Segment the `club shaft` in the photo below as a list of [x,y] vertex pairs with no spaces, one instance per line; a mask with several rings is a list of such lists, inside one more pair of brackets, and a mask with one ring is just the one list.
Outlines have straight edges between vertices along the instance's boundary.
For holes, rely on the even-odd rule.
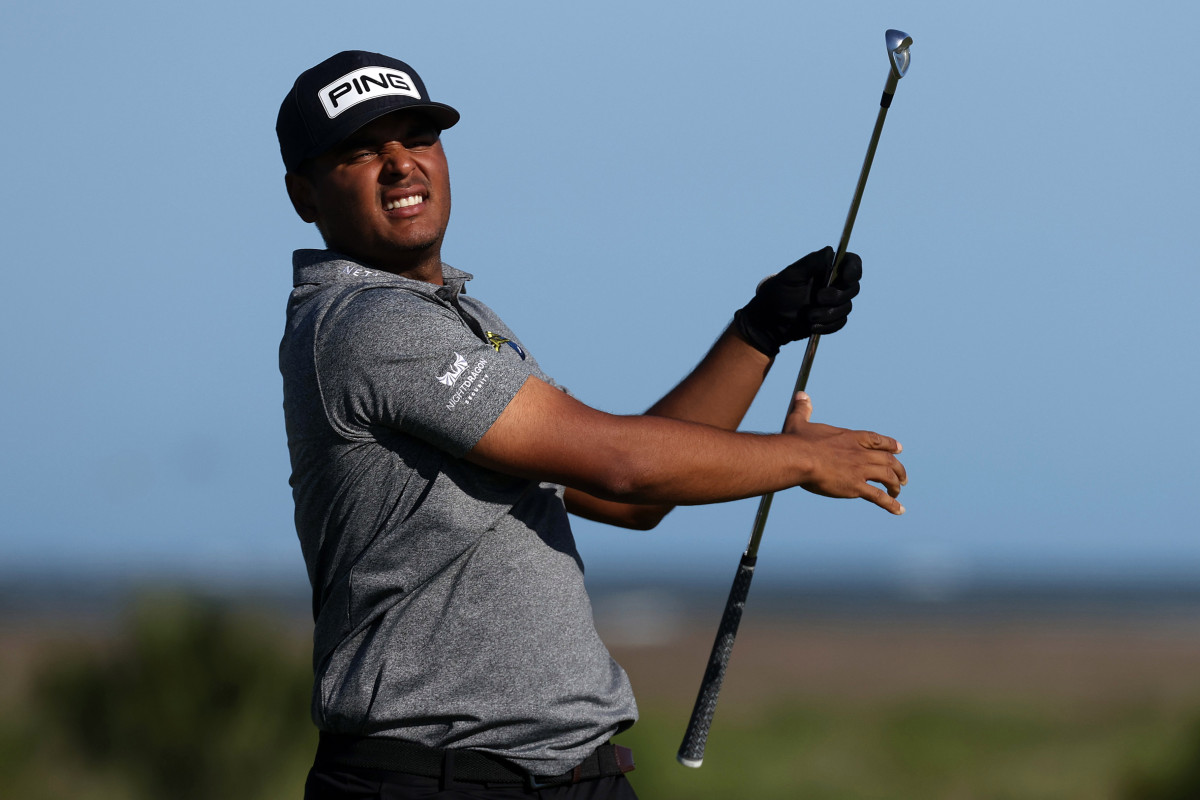
[[[886,117],[891,94],[886,92],[877,117],[834,259],[830,282],[834,281],[848,247],[850,238]],[[752,558],[756,558],[773,498],[773,492],[761,496],[760,502],[745,555]],[[805,391],[820,339],[820,334],[813,334],[809,338],[802,362],[792,394]],[[894,83],[890,80],[891,87],[894,92]]]
[[[759,547],[775,493],[769,491],[760,498],[749,542],[738,567],[690,720],[676,759],[685,766],[696,768],[702,764],[707,738],[715,712],[717,701],[752,580]],[[889,106],[896,87],[896,78],[890,73],[878,114],[834,259],[830,279],[831,284],[844,258]],[[814,333],[809,339],[792,395],[805,390],[819,342],[820,336]]]

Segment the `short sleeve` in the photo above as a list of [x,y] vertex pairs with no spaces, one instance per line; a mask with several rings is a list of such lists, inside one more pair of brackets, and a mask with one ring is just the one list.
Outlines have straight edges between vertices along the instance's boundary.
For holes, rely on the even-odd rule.
[[531,374],[531,366],[508,348],[497,349],[475,335],[455,311],[418,293],[396,287],[379,286],[360,289],[333,305],[320,324],[314,345],[320,391],[331,425],[350,438],[370,438],[374,426],[385,426],[420,438],[458,458],[468,452],[491,426]]

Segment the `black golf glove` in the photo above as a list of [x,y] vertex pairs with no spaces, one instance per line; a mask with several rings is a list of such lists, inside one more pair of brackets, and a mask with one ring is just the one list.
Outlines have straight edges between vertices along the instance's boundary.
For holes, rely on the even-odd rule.
[[852,307],[851,299],[858,294],[862,270],[861,257],[849,252],[845,253],[835,280],[829,284],[834,255],[833,247],[827,247],[804,257],[759,284],[755,295],[747,305],[735,313],[734,324],[747,341],[768,356],[774,357],[784,344],[804,339],[814,334],[823,335],[838,331],[844,326]]

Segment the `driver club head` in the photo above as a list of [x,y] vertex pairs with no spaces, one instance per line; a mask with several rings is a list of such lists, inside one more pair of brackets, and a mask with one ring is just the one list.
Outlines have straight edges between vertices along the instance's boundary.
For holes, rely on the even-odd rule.
[[910,64],[910,54],[909,49],[913,42],[911,37],[902,31],[890,29],[886,31],[885,37],[892,73],[896,79],[903,78]]

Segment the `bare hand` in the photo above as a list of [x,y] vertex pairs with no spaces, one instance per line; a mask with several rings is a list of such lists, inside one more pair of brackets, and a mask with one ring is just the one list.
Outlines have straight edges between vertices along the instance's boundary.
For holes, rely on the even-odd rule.
[[863,498],[894,514],[903,514],[905,509],[896,498],[907,481],[905,468],[895,455],[902,451],[902,447],[895,439],[870,431],[857,431],[811,422],[812,402],[807,394],[800,392],[794,398],[784,426],[784,434],[800,437],[812,451],[811,477],[798,484],[808,491],[824,496],[840,498]]

